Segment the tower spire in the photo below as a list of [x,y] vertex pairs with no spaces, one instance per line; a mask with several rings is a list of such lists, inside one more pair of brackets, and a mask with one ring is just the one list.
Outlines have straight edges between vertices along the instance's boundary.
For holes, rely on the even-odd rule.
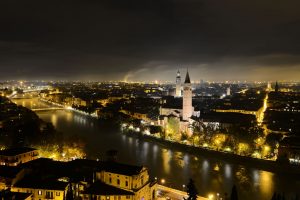
[[189,73],[187,68],[186,78],[185,76],[185,82],[183,83],[191,83]]

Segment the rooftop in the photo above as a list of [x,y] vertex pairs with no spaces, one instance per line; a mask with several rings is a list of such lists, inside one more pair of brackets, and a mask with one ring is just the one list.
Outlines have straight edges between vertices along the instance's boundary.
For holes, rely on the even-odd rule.
[[16,177],[16,175],[22,170],[18,167],[10,166],[0,166],[0,177],[12,178]]
[[37,180],[26,178],[23,179],[15,184],[14,186],[18,188],[25,188],[42,189],[54,190],[58,190],[60,191],[65,190],[68,185],[68,183],[66,182],[57,181],[53,180],[47,180],[45,181],[41,180]]
[[138,175],[141,171],[143,168],[143,166],[137,166],[125,164],[123,164],[115,162],[111,162],[107,161],[108,162],[102,162],[100,165],[100,169],[108,172],[125,175],[130,176],[134,175]]
[[134,195],[134,193],[129,191],[125,190],[115,187],[108,185],[102,182],[98,181],[93,184],[83,192],[83,194],[87,194],[102,195]]
[[24,200],[31,196],[33,194],[27,193],[14,192],[6,191],[1,191],[0,194],[0,199],[11,200]]
[[0,151],[0,155],[7,156],[14,156],[25,153],[37,150],[37,149],[32,148],[28,147],[19,147],[17,148],[12,148]]
[[189,72],[187,71],[185,79],[185,82],[183,83],[191,83],[190,79]]

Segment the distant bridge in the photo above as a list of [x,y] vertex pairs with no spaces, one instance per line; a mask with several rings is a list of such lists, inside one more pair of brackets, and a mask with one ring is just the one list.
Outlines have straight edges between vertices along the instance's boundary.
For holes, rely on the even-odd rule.
[[[23,90],[23,94],[25,94],[35,92],[40,92],[40,91],[45,89],[49,89],[49,87],[47,86],[41,86],[36,88],[30,89],[25,89]],[[22,95],[20,94],[18,94],[18,93],[15,89],[12,94],[7,97],[10,98],[15,98],[17,97],[18,99],[18,95]]]
[[62,107],[49,107],[47,108],[41,108],[31,109],[31,110],[36,112],[41,111],[51,111],[54,110],[52,111],[57,110],[63,110],[66,108]]

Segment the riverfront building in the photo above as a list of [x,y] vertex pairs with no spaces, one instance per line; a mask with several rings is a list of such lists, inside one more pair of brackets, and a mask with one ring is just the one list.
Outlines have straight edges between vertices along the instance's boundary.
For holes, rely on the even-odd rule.
[[33,148],[23,147],[19,148],[16,148],[4,150],[0,151],[0,165],[14,166],[34,160],[38,158],[38,150]]
[[0,166],[0,191],[8,190],[17,193],[29,194],[25,197],[30,196],[32,200],[46,200],[50,199],[59,200],[69,199],[71,195],[73,199],[96,200],[154,200],[156,197],[156,181],[151,181],[149,177],[149,173],[147,168],[143,166],[137,166],[119,163],[111,160],[107,161],[100,161],[83,159],[79,159],[67,162],[54,161],[50,159],[41,158],[14,166]]
[[82,196],[84,200],[97,199],[105,200],[109,199],[128,200],[139,200],[141,199],[146,200],[150,200],[155,199],[156,184],[152,183],[149,178],[149,174],[147,168],[140,166],[135,166],[129,165],[113,162],[103,162],[100,166],[96,172],[96,179],[94,183],[83,192],[81,196]]

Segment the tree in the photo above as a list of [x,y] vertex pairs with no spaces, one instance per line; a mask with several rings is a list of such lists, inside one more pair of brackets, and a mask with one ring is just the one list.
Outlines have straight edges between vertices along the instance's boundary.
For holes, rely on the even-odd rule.
[[190,179],[188,184],[187,185],[187,191],[188,197],[187,199],[183,198],[186,200],[196,200],[197,198],[198,193],[194,183],[193,179]]
[[174,117],[169,117],[168,120],[167,126],[166,128],[167,136],[178,141],[179,139],[180,141],[180,131],[179,122],[178,118]]
[[69,183],[69,187],[66,195],[66,200],[74,200],[73,194],[72,185],[73,184]]
[[230,200],[238,200],[238,196],[236,186],[234,185],[231,192]]

